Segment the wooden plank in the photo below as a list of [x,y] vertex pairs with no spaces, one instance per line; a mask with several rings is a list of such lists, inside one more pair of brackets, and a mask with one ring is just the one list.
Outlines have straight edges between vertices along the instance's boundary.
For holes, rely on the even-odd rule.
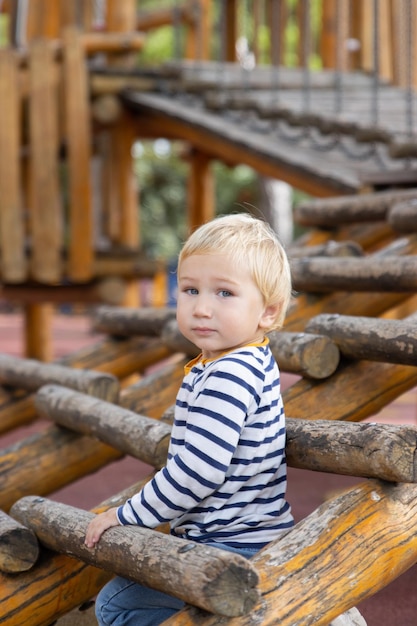
[[30,98],[29,103],[30,125],[30,223],[32,250],[30,270],[32,277],[40,282],[49,284],[59,282],[62,276],[63,220],[58,178],[58,96],[53,76],[54,70],[51,49],[45,40],[37,40],[32,44],[30,59]]
[[92,278],[94,254],[93,247],[93,218],[92,195],[91,166],[91,128],[87,70],[85,57],[80,34],[76,28],[67,28],[63,33],[64,59],[63,71],[64,81],[66,141],[68,154],[68,201],[69,205],[68,228],[68,256],[67,267],[69,280],[76,282],[86,282]]
[[22,202],[20,148],[21,103],[19,95],[18,73],[16,57],[12,50],[0,50],[0,100],[2,109],[0,131],[0,273],[3,282],[17,283],[22,282],[27,278],[27,263],[25,255],[25,237],[24,216]]

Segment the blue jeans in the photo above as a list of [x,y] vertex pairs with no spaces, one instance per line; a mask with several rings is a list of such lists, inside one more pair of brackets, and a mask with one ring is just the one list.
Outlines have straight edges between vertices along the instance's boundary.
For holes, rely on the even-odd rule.
[[[151,589],[121,577],[116,577],[103,587],[96,599],[96,615],[99,626],[157,626],[184,607],[185,603],[181,600],[159,591]],[[244,549],[237,549],[216,543],[204,544],[240,554],[247,558],[254,556],[258,550]]]

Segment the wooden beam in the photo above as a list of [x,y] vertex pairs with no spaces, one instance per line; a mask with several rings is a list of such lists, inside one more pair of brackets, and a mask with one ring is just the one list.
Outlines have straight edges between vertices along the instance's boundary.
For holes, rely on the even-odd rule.
[[187,211],[188,231],[192,232],[194,229],[215,217],[215,198],[214,177],[212,169],[212,158],[205,153],[196,149],[191,150],[188,160],[190,167],[188,182]]

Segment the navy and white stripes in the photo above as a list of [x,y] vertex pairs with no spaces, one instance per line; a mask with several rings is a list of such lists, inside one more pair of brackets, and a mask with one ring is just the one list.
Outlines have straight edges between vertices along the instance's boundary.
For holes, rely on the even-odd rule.
[[119,519],[122,524],[138,524],[153,528],[164,521],[170,521],[173,533],[199,541],[223,542],[236,547],[261,547],[278,536],[279,532],[292,526],[293,520],[289,506],[286,501],[285,418],[281,396],[278,368],[266,340],[263,344],[243,347],[206,363],[199,361],[186,374],[177,397],[175,420],[172,432],[167,464],[143,489],[118,510]]

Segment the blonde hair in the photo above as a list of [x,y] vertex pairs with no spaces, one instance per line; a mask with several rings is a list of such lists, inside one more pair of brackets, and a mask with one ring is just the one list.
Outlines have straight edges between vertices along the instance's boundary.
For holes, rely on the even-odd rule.
[[277,315],[269,330],[277,329],[282,327],[291,297],[291,278],[289,262],[285,251],[276,234],[267,223],[246,213],[221,216],[201,226],[195,231],[191,235],[185,243],[179,255],[178,264],[178,269],[183,260],[194,254],[225,254],[233,258],[234,262],[239,265],[246,265],[254,281],[262,295],[266,306],[272,305],[277,306]]

